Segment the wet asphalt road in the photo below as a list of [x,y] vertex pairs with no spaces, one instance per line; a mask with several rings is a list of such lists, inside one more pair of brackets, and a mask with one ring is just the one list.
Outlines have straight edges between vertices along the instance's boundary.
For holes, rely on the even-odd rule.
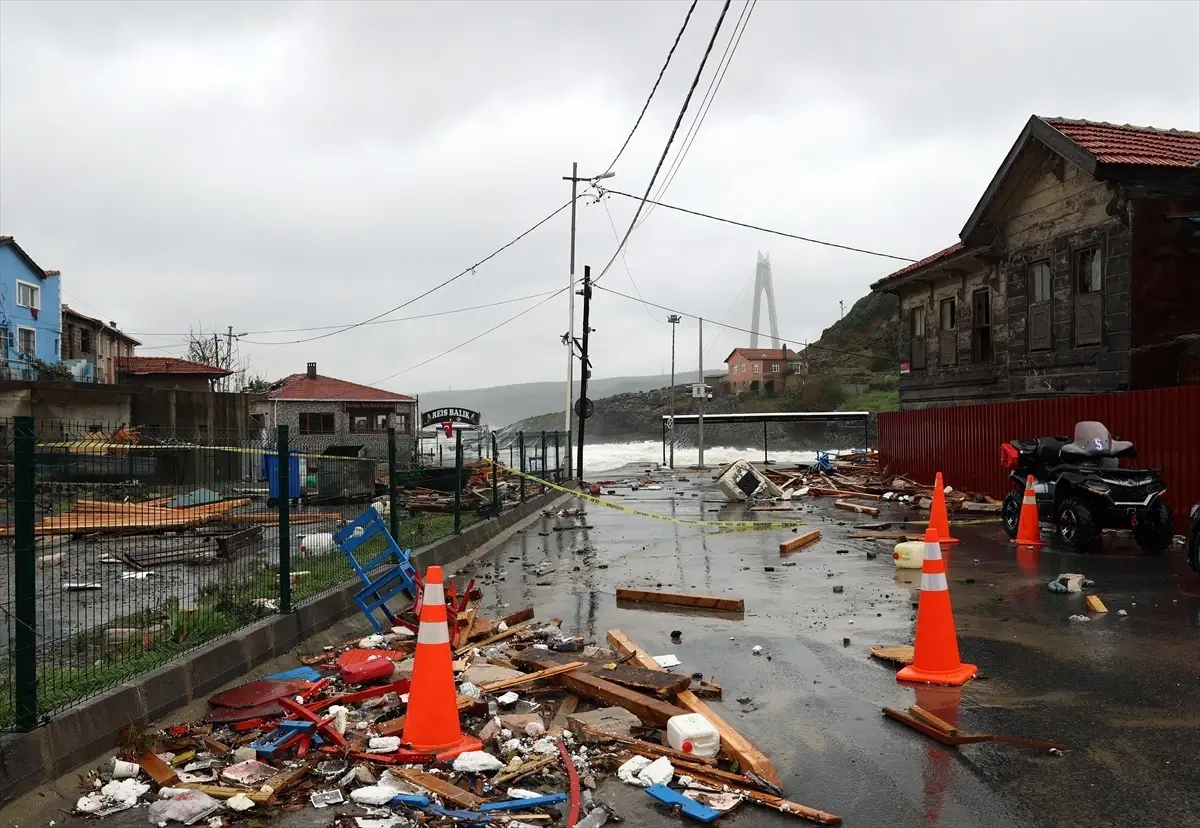
[[[895,668],[869,658],[872,645],[911,643],[919,572],[896,570],[890,559],[891,542],[846,539],[854,524],[905,517],[901,506],[871,519],[833,510],[829,499],[805,501],[795,513],[779,512],[760,517],[803,520],[824,533],[820,543],[782,557],[777,544],[792,535],[789,529],[735,532],[648,519],[588,504],[586,519],[542,518],[460,570],[484,580],[485,613],[495,616],[532,604],[541,618],[561,617],[564,629],[603,642],[606,630],[619,627],[653,655],[673,653],[684,662],[676,671],[701,672],[723,685],[725,697],[713,706],[772,759],[790,799],[843,816],[846,825],[873,828],[920,826],[1200,826],[1200,578],[1187,567],[1180,549],[1162,558],[1145,558],[1118,542],[1101,555],[1083,556],[1048,549],[1018,558],[997,525],[956,527],[962,542],[946,553],[962,655],[984,674],[961,690],[913,690],[894,681]],[[745,518],[744,506],[726,504],[707,476],[687,475],[680,483],[659,473],[661,492],[616,487],[618,504],[686,520]],[[1068,744],[1064,757],[1013,745],[986,744],[947,748],[880,716],[881,706],[904,708],[916,702],[969,730],[1039,738]],[[744,618],[673,612],[643,604],[617,606],[614,592],[620,586],[738,596],[747,602]],[[679,826],[684,820],[654,807],[643,792],[611,780],[601,790],[632,826]],[[1064,570],[1090,576],[1111,612],[1103,617],[1086,613],[1082,596],[1050,594],[1045,582]],[[747,803],[720,824],[743,828],[806,824]],[[292,828],[329,825],[332,814],[305,808],[283,815],[275,824]],[[111,828],[146,824],[143,809],[106,819]],[[1088,623],[1067,620],[1075,612],[1093,616]],[[83,823],[58,813],[59,825]],[[670,631],[682,631],[680,644],[671,643]],[[554,571],[534,572],[543,561]]]

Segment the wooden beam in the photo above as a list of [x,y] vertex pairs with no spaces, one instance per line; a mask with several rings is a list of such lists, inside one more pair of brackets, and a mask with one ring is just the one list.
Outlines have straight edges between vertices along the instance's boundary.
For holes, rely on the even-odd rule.
[[910,713],[914,717],[950,736],[955,736],[959,735],[959,730],[954,726],[932,713],[917,705],[913,705],[908,708]]
[[744,611],[744,599],[728,599],[711,596],[669,593],[623,588],[618,588],[615,595],[618,600],[625,600],[673,605],[678,606],[713,609],[740,612]]
[[793,538],[784,542],[780,543],[779,550],[781,554],[783,554],[797,551],[821,539],[822,536],[820,530],[810,530],[800,534]]
[[852,503],[842,500],[837,500],[834,504],[835,508],[853,512],[860,514],[865,514],[874,517],[878,517],[880,513],[880,508]]
[[479,689],[485,692],[494,692],[552,677],[564,673],[570,672],[586,665],[582,660],[562,665],[558,665],[519,677],[480,685]]
[[391,772],[411,783],[430,792],[438,794],[442,799],[467,810],[473,810],[479,807],[485,801],[472,793],[449,783],[437,777],[412,768],[392,768]]
[[138,757],[138,763],[151,779],[160,787],[169,787],[180,781],[177,772],[169,766],[152,751],[148,751]]
[[727,788],[733,789],[744,798],[783,813],[799,817],[821,825],[839,825],[843,822],[840,816],[787,800],[780,797],[747,788],[734,786],[716,777],[710,777],[703,771],[690,769],[686,774],[720,789]]
[[[688,711],[657,698],[643,694],[585,672],[577,670],[553,676],[551,680],[578,695],[599,700],[611,705],[622,707],[651,725],[665,726],[668,720],[674,716],[686,714]],[[539,662],[535,660],[527,660],[543,668],[554,666],[554,661]]]
[[273,804],[274,798],[274,793],[265,793],[260,791],[213,785],[189,783],[175,783],[173,787],[202,792],[216,799],[229,799],[239,794],[243,794],[256,804]]
[[517,665],[530,669],[539,669],[548,665],[560,666],[577,661],[585,661],[585,666],[581,670],[608,681],[662,697],[669,697],[689,687],[691,683],[690,675],[664,672],[655,665],[654,669],[623,663],[612,663],[596,657],[590,658],[574,654],[558,653],[539,650],[529,650],[514,657]]
[[548,731],[548,736],[555,738],[559,735],[566,729],[568,717],[576,710],[580,701],[579,697],[574,694],[567,694],[559,706],[552,721]]
[[681,762],[685,761],[691,764],[715,768],[718,762],[714,759],[698,757],[676,751],[672,749],[641,740],[622,737],[599,730],[585,727],[584,732],[595,737],[618,744],[626,748],[631,752],[652,758],[667,757]]
[[[528,629],[531,625],[533,621],[527,621],[510,627],[506,630],[491,636],[481,641],[465,644],[454,651],[455,656],[460,656],[465,654],[476,648],[480,648],[491,645],[508,638],[523,630]],[[548,624],[555,625],[561,625],[562,620],[555,618],[549,620]]]
[[[751,772],[774,785],[781,786],[781,781],[770,760],[713,711],[703,700],[690,691],[683,691],[678,694],[676,702],[688,711],[702,715],[719,731],[721,738],[721,752],[737,763],[742,770]],[[633,654],[634,659],[651,669],[644,659],[659,666],[620,630],[610,630],[607,635],[608,644],[625,655]]]

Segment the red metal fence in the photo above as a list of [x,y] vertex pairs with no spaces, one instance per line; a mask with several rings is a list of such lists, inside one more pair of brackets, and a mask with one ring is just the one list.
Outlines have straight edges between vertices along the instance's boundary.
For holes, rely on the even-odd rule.
[[1008,440],[1057,435],[1072,435],[1076,421],[1095,420],[1104,423],[1114,435],[1134,443],[1140,455],[1128,465],[1162,468],[1168,488],[1166,499],[1174,512],[1179,533],[1185,531],[1185,521],[1192,504],[1200,500],[1200,384],[1183,387],[980,405],[915,410],[878,414],[879,448],[882,464],[893,473],[901,473],[928,484],[940,470],[947,484],[961,490],[978,491],[1001,499],[1011,487],[1000,465],[1000,445]]

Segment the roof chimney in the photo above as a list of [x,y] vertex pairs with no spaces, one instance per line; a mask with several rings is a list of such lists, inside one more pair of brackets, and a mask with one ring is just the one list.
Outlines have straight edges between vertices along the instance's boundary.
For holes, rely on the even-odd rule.
[[317,362],[308,362],[307,365],[307,378],[316,380],[317,376]]

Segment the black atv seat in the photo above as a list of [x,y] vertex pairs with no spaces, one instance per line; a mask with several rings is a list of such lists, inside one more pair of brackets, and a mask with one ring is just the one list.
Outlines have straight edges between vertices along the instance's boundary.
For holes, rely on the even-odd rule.
[[1038,438],[1036,454],[1039,464],[1047,468],[1052,468],[1064,462],[1065,458],[1061,457],[1062,448],[1071,443],[1071,438],[1062,436]]

